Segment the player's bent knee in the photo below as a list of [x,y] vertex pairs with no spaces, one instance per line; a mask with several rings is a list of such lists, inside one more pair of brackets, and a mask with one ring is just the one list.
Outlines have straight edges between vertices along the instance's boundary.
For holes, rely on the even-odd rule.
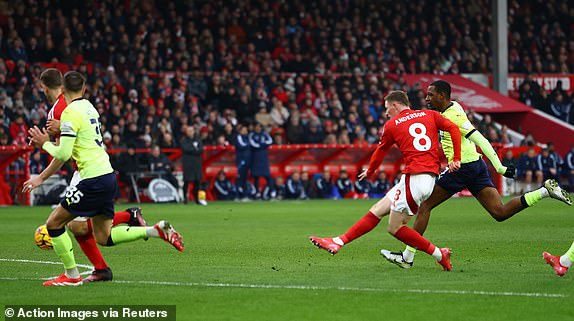
[[46,227],[48,230],[52,230],[64,228],[65,226],[66,225],[59,222],[52,216],[49,216],[46,222]]
[[67,224],[68,229],[76,236],[85,236],[89,234],[90,230],[89,230],[87,222],[84,222],[72,221]]
[[502,213],[493,211],[489,211],[490,214],[492,218],[494,218],[497,222],[501,222],[505,221],[508,217],[505,217]]

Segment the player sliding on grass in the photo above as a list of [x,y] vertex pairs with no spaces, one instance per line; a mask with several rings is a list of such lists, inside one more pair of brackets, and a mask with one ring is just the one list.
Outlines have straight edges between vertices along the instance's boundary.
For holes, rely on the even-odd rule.
[[[510,178],[514,178],[516,168],[503,166],[493,148],[483,135],[475,129],[468,119],[460,104],[450,99],[451,87],[447,81],[438,80],[429,85],[426,100],[430,108],[437,110],[445,117],[455,123],[463,136],[462,143],[462,152],[461,169],[456,172],[445,172],[441,174],[430,196],[420,206],[413,228],[422,235],[426,229],[432,209],[436,207],[456,193],[466,188],[470,191],[493,218],[500,222],[533,205],[544,198],[552,197],[571,206],[572,202],[567,192],[560,188],[557,182],[552,179],[546,180],[543,186],[538,189],[512,199],[504,205],[501,198],[490,178],[486,164],[476,149],[477,145],[491,162],[498,173]],[[407,247],[404,252],[392,252],[384,249],[380,252],[387,260],[403,268],[410,268],[413,264],[415,249]],[[445,133],[441,137],[441,144],[448,160],[452,161],[454,157],[453,142],[449,134]]]
[[[112,272],[105,261],[97,245],[93,235],[91,224],[87,217],[79,216],[67,224],[68,229],[73,233],[80,247],[95,268],[91,275],[83,280],[83,282],[106,281],[110,281],[114,278]],[[49,68],[42,72],[40,76],[41,86],[44,93],[52,106],[48,114],[47,128],[50,135],[56,138],[56,144],[58,144],[60,133],[60,118],[62,113],[67,106],[63,93],[63,76],[57,69]],[[142,216],[141,209],[137,207],[133,207],[121,212],[115,212],[113,219],[113,226],[124,223],[132,226],[145,226],[146,223]],[[65,163],[54,157],[48,167],[37,176],[25,182],[23,192],[30,192],[40,185],[57,171]],[[81,179],[80,174],[76,169],[73,175],[69,186],[67,190],[74,188]]]
[[554,256],[547,252],[543,252],[543,257],[547,263],[553,267],[555,271],[556,275],[561,277],[565,275],[569,267],[573,265],[574,259],[574,241],[571,246],[567,252],[561,256]]
[[320,238],[313,236],[309,237],[312,243],[334,255],[339,251],[342,246],[367,233],[377,226],[381,219],[390,213],[388,232],[406,244],[422,250],[435,258],[445,271],[450,271],[452,267],[450,260],[450,249],[437,247],[406,225],[411,216],[416,214],[419,204],[429,196],[434,185],[440,166],[438,151],[438,129],[449,132],[453,139],[454,156],[449,165],[450,171],[457,171],[460,166],[460,148],[461,136],[457,126],[434,111],[414,111],[409,108],[410,104],[406,93],[401,91],[392,91],[385,98],[385,106],[390,120],[385,124],[379,145],[371,157],[368,169],[361,172],[359,176],[361,180],[372,176],[383,160],[387,150],[396,143],[404,157],[406,163],[400,182],[389,191],[385,197],[371,207],[370,211],[356,223],[343,235],[333,238]]
[[73,157],[77,164],[82,180],[74,187],[67,191],[65,197],[48,218],[46,225],[53,244],[54,250],[64,264],[65,273],[53,280],[43,282],[44,286],[73,286],[82,284],[82,279],[76,266],[71,240],[65,230],[66,224],[78,216],[89,217],[92,223],[93,233],[98,244],[108,246],[153,237],[161,238],[170,243],[180,251],[184,250],[182,238],[167,221],[161,221],[152,227],[117,226],[112,228],[114,211],[113,199],[117,186],[117,180],[102,141],[98,112],[89,101],[83,98],[85,87],[85,79],[79,72],[71,71],[64,76],[64,97],[68,105],[61,115],[60,140],[58,147],[49,141],[49,133],[36,127],[29,129],[29,138],[32,145],[42,148],[55,158],[63,162]]

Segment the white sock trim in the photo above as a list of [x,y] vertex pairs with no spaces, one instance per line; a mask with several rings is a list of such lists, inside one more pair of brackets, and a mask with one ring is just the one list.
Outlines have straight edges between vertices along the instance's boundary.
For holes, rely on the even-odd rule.
[[78,270],[77,267],[73,267],[75,268],[67,269],[65,270],[65,274],[68,278],[75,279],[80,278],[80,275]]
[[413,262],[415,254],[415,252],[410,251],[407,247],[403,252],[403,258],[405,261],[410,263]]
[[549,197],[549,193],[547,189],[544,187],[539,188],[540,194],[542,198],[546,198]]
[[157,229],[153,226],[150,226],[146,227],[146,235],[149,237],[159,237],[159,233]]
[[572,262],[567,256],[563,255],[560,258],[560,264],[565,267],[569,268],[572,264]]
[[435,251],[434,249],[432,256],[438,261],[441,261],[442,259],[442,254],[439,247],[435,247]]
[[334,237],[336,238],[332,238],[333,242],[341,246],[345,245],[344,244],[344,243],[341,239],[340,237]]

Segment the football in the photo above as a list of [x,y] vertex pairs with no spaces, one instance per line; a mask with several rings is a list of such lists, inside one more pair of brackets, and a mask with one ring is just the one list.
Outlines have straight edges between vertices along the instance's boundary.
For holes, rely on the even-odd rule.
[[45,224],[40,226],[36,229],[36,230],[34,234],[34,240],[37,246],[42,249],[45,250],[52,250],[53,248],[51,237],[49,235]]

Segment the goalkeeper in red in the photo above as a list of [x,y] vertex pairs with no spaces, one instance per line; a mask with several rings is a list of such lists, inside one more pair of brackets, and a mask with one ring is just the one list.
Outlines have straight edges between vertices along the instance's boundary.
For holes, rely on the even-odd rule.
[[[503,166],[494,150],[486,138],[474,128],[460,104],[455,101],[451,101],[451,87],[449,83],[441,79],[430,84],[427,91],[426,101],[430,108],[437,110],[446,118],[457,124],[462,136],[462,157],[460,170],[456,172],[445,172],[441,174],[435,185],[431,195],[420,206],[413,228],[422,235],[425,231],[430,217],[431,210],[436,207],[456,193],[467,188],[494,219],[500,222],[508,219],[517,213],[535,204],[544,198],[550,197],[571,205],[572,201],[567,192],[562,189],[554,179],[546,180],[543,186],[536,190],[528,192],[519,197],[511,199],[508,203],[504,204],[490,177],[487,166],[476,147],[480,147],[481,151],[490,161],[498,173],[510,178],[514,178],[515,168]],[[393,252],[384,249],[380,252],[386,259],[402,268],[410,268],[413,264],[415,249],[411,247],[407,247],[404,252]],[[446,157],[450,162],[454,158],[453,145],[454,141],[448,133],[442,133],[441,142]]]
[[450,249],[437,247],[406,225],[412,216],[417,213],[418,205],[431,194],[440,166],[438,147],[438,129],[451,133],[453,144],[454,156],[449,165],[449,169],[455,171],[460,167],[460,147],[461,137],[458,127],[435,111],[426,110],[422,111],[411,110],[409,100],[405,92],[399,91],[392,91],[385,98],[385,106],[390,119],[385,125],[379,144],[371,158],[368,169],[359,175],[359,179],[371,177],[381,164],[388,149],[397,144],[405,160],[405,166],[400,182],[391,189],[384,198],[371,207],[370,211],[350,228],[345,234],[334,238],[320,238],[313,236],[309,237],[312,243],[332,254],[336,254],[342,246],[367,233],[376,227],[382,218],[390,213],[388,232],[404,243],[424,251],[435,258],[445,271],[450,271],[452,267],[450,260]]
[[154,227],[126,226],[117,226],[112,229],[112,219],[114,215],[114,196],[117,186],[117,180],[102,141],[99,116],[98,112],[88,100],[83,98],[85,87],[85,78],[79,72],[71,71],[64,76],[64,97],[68,105],[61,115],[60,128],[61,133],[59,145],[54,145],[50,140],[49,135],[45,129],[41,130],[36,127],[30,129],[29,134],[31,144],[46,151],[52,156],[65,163],[71,157],[76,161],[82,180],[73,188],[67,191],[65,196],[48,218],[46,225],[56,253],[64,265],[65,273],[52,280],[44,282],[43,286],[74,286],[82,284],[82,279],[76,266],[71,240],[65,230],[66,224],[78,216],[88,217],[92,220],[93,233],[98,244],[108,246],[153,237],[164,239],[181,252],[184,248],[183,242],[179,233],[166,221],[160,221]]

